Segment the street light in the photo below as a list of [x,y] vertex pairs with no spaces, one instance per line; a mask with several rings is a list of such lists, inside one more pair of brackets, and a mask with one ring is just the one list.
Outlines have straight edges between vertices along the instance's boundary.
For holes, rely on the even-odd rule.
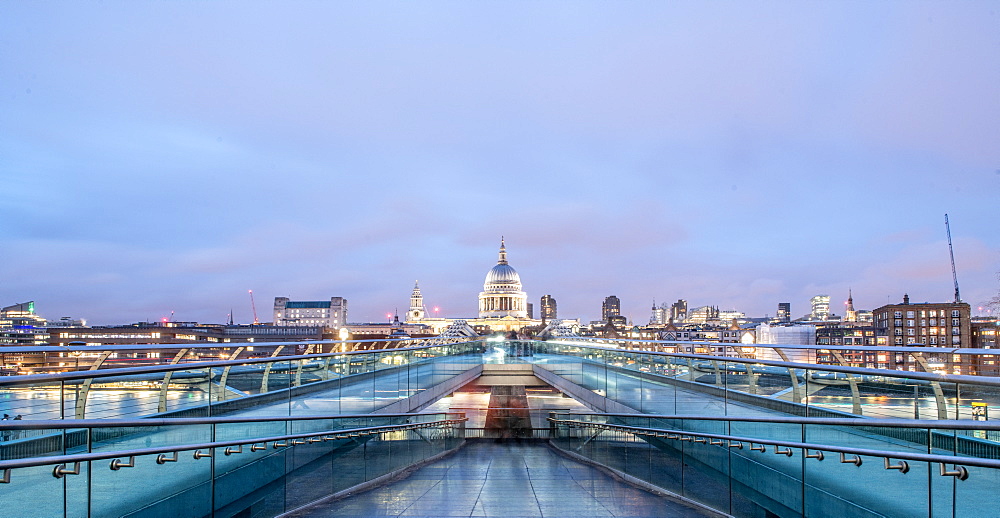
[[341,352],[346,352],[346,340],[351,336],[349,331],[345,326],[339,330],[339,338],[342,342],[341,347]]

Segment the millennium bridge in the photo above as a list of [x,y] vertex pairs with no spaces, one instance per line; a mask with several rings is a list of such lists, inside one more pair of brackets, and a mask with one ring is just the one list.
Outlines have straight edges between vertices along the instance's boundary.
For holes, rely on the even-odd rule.
[[[77,361],[86,354],[85,370],[0,377],[0,450],[0,508],[5,516],[46,517],[515,516],[960,517],[1000,516],[995,492],[1000,486],[1000,427],[987,419],[989,408],[1000,404],[1000,378],[889,370],[789,361],[810,346],[753,346],[782,360],[765,360],[737,345],[569,338],[542,341],[489,338],[416,340],[254,344],[272,356],[246,357],[249,348],[234,345],[228,359],[205,361],[195,345],[5,348],[5,353],[55,354]],[[910,355],[923,367],[930,355],[984,357],[996,351],[894,347],[892,353]],[[125,367],[112,361],[119,353],[156,350],[159,364]],[[822,346],[837,357],[871,348]]]

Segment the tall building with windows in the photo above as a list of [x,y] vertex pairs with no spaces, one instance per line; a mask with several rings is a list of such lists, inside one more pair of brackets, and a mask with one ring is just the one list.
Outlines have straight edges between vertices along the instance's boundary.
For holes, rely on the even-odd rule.
[[347,300],[342,297],[333,297],[328,301],[293,301],[286,297],[276,297],[274,304],[274,326],[323,326],[331,328],[343,327],[347,322]]
[[557,305],[556,300],[550,295],[545,295],[541,297],[540,308],[540,315],[543,323],[557,318]]
[[612,317],[620,316],[620,300],[616,295],[612,295],[605,298],[602,304],[602,321],[608,322],[612,320]]
[[35,313],[34,301],[30,301],[0,308],[0,345],[44,345],[49,337],[46,329],[47,321]]
[[776,317],[776,322],[788,322],[791,320],[790,303],[788,302],[779,302]]
[[720,317],[720,310],[715,306],[702,306],[691,310],[688,314],[687,322],[697,324],[706,324],[712,321],[718,321]]
[[830,313],[830,295],[821,294],[810,298],[811,308],[810,318],[813,320],[827,320]]
[[479,319],[511,317],[521,319],[528,319],[527,304],[527,294],[523,291],[519,275],[516,271],[508,262],[504,239],[502,238],[497,264],[490,269],[486,276],[483,290],[479,296]]
[[971,311],[968,303],[910,303],[908,295],[904,295],[902,304],[893,304],[880,307],[873,311],[878,345],[922,345],[935,347],[972,347],[970,315]]
[[676,323],[680,323],[686,321],[688,317],[688,302],[680,298],[678,301],[670,306],[670,320]]

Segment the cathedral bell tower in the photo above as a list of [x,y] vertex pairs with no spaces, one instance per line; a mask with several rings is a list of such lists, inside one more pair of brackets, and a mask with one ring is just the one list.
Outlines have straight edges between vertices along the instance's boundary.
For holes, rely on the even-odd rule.
[[411,294],[410,307],[406,314],[405,322],[418,322],[424,319],[426,315],[426,310],[423,303],[423,298],[417,281],[415,281],[415,285]]

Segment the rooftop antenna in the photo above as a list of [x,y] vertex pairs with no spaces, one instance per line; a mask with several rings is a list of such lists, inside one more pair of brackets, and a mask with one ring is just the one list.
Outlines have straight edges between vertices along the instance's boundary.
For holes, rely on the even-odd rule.
[[948,215],[946,212],[945,217],[945,221],[950,257],[955,291],[954,296],[954,303],[961,303],[958,280],[957,279],[957,273],[954,256],[953,247]]
[[253,293],[252,289],[247,291],[249,291],[253,315],[253,324],[255,325],[259,324],[259,320],[258,319],[254,301]]

